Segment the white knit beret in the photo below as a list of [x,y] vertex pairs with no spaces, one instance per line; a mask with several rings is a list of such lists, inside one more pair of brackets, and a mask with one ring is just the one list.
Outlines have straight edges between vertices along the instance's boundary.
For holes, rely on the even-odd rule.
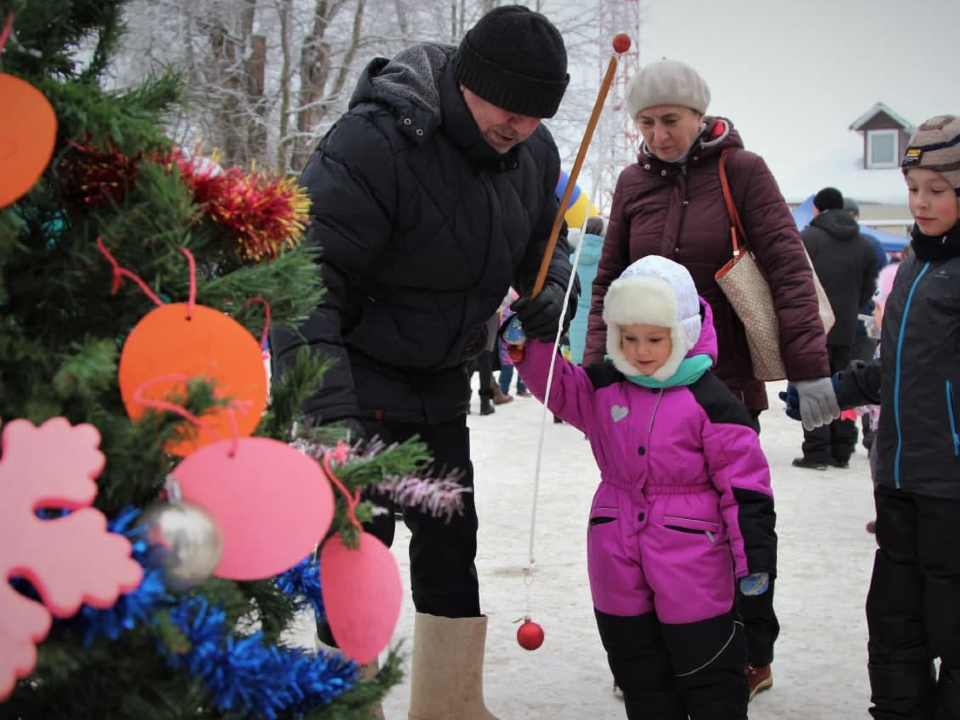
[[644,66],[627,84],[625,103],[630,116],[633,120],[641,110],[660,105],[677,105],[690,108],[701,114],[705,114],[710,101],[710,91],[706,83],[694,69],[683,62],[667,59],[663,59]]

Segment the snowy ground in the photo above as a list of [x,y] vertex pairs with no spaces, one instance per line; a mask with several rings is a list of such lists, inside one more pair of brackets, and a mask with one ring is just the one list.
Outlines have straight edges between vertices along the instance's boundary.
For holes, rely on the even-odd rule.
[[[600,720],[626,718],[622,704],[611,692],[611,679],[594,623],[586,573],[585,544],[586,515],[599,477],[587,443],[576,429],[547,420],[537,508],[535,543],[536,571],[529,589],[530,614],[546,630],[545,644],[531,653],[516,644],[516,621],[526,613],[528,589],[522,572],[527,563],[536,461],[543,407],[533,398],[518,398],[489,416],[480,417],[476,395],[470,421],[480,524],[478,570],[481,581],[482,606],[489,619],[485,689],[488,708],[502,720]],[[750,706],[751,720],[849,720],[868,717],[869,689],[866,671],[866,627],[863,609],[875,544],[863,526],[873,515],[871,486],[864,448],[859,447],[848,470],[831,469],[822,472],[793,468],[789,461],[800,453],[801,425],[785,417],[776,396],[780,383],[769,386],[771,410],[762,415],[762,442],[770,462],[778,516],[779,560],[776,605],[782,628],[773,668],[774,688],[758,696]],[[409,678],[391,693],[384,706],[387,720],[406,720]],[[395,637],[411,644],[414,610],[408,593]],[[408,589],[407,530],[401,529],[393,549]]]

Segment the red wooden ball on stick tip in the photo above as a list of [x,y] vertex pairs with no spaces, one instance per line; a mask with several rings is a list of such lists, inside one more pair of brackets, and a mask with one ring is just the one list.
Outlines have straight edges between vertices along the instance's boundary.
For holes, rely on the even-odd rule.
[[629,36],[624,33],[618,33],[613,40],[613,48],[618,53],[624,53],[630,49],[632,42]]
[[527,618],[519,627],[517,633],[517,640],[520,646],[531,651],[538,649],[543,644],[544,638],[544,632],[541,626]]

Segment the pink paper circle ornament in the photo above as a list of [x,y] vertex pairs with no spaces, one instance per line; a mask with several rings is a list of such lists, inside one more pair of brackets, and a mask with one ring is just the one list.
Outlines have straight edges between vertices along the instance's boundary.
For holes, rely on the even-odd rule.
[[[215,382],[219,393],[234,400],[237,410],[233,411],[237,433],[245,437],[251,435],[257,426],[267,402],[267,384],[259,343],[241,324],[223,313],[197,304],[191,310],[187,304],[175,303],[156,308],[138,322],[125,341],[119,362],[118,377],[123,401],[130,419],[138,419],[146,409],[135,397],[142,388],[142,397],[151,400],[170,400],[170,391],[184,390],[183,381],[173,379],[155,382],[143,388],[144,384],[165,376],[183,376]],[[196,437],[171,444],[166,451],[184,457],[197,448],[231,436],[233,427],[229,414],[220,407],[210,410],[201,418],[213,433],[198,428]]]
[[339,533],[327,540],[321,549],[320,560],[321,591],[328,623],[339,648],[347,656],[362,664],[371,662],[386,648],[394,632],[400,614],[403,592],[399,569],[390,549],[372,534],[362,532],[358,549],[348,549]]
[[268,438],[240,438],[233,453],[234,441],[228,440],[206,445],[184,459],[170,474],[178,484],[182,498],[204,508],[218,525],[222,543],[222,556],[213,574],[217,577],[234,580],[252,580],[269,578],[286,571],[308,556],[330,527],[334,511],[334,496],[328,480],[315,460],[284,443]]

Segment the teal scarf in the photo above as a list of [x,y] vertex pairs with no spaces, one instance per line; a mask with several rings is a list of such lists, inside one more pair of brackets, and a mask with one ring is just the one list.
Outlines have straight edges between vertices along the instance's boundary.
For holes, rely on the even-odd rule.
[[635,375],[625,375],[626,379],[640,386],[656,389],[690,385],[697,381],[713,364],[712,358],[705,354],[699,354],[683,359],[676,372],[670,377],[662,382],[649,376]]

